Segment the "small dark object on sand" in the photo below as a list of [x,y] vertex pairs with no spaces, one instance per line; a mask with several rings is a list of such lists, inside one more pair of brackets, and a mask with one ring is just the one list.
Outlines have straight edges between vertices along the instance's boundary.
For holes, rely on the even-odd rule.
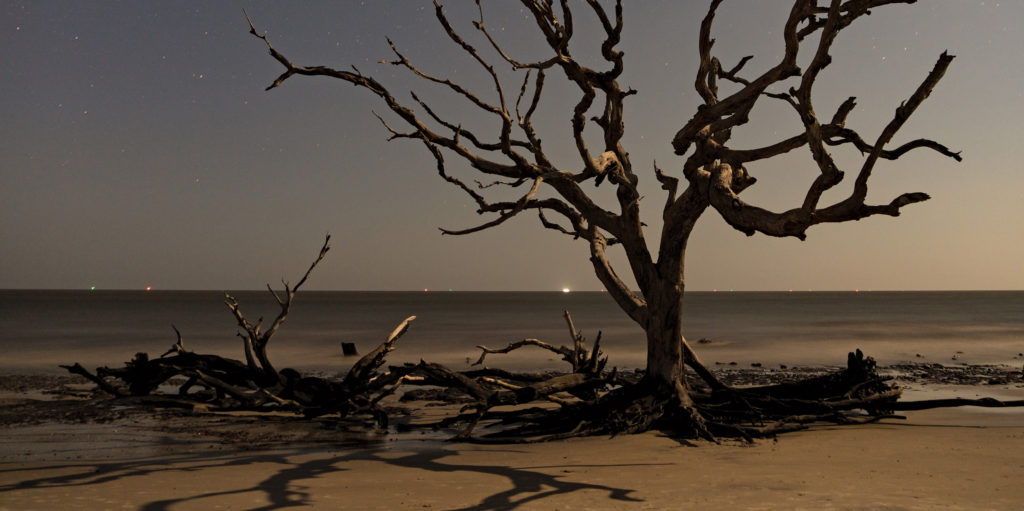
[[919,354],[914,355],[918,358],[923,358],[923,356],[922,355],[918,353]]
[[737,362],[733,361],[731,363],[730,361],[728,365],[733,366],[738,365]]
[[756,363],[751,363],[751,367],[762,367],[762,364],[760,363],[754,362]]
[[784,364],[780,364],[780,369],[788,369],[788,366]]
[[709,344],[713,342],[711,339],[707,338],[702,338],[698,340],[699,345],[700,344]]
[[358,354],[355,344],[350,342],[342,342],[341,345],[344,356],[354,356]]

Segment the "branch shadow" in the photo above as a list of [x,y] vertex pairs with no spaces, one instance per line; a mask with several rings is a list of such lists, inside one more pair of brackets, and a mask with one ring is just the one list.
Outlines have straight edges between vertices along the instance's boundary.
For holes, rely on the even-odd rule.
[[[382,459],[375,453],[370,453],[375,459],[398,467],[415,468],[440,473],[470,472],[497,476],[505,478],[512,484],[512,488],[489,495],[477,504],[463,507],[453,508],[452,511],[511,510],[528,503],[538,501],[553,496],[588,490],[606,491],[610,500],[628,502],[639,502],[643,500],[631,495],[636,490],[591,483],[564,480],[559,476],[545,473],[537,470],[564,467],[569,465],[517,468],[509,466],[495,465],[478,465],[445,463],[440,460],[456,453],[442,449],[426,449],[403,457]],[[604,466],[631,466],[629,465],[600,465]]]
[[[265,496],[267,504],[249,509],[264,511],[316,505],[316,495],[302,482],[354,469],[345,465],[355,462],[379,462],[390,466],[447,474],[463,472],[496,476],[507,480],[511,487],[486,496],[477,503],[451,508],[451,511],[511,510],[555,496],[584,491],[605,492],[610,502],[641,502],[633,489],[571,480],[568,474],[550,474],[543,471],[584,465],[552,465],[521,467],[443,462],[444,458],[457,456],[459,451],[434,445],[416,448],[412,453],[395,456],[396,451],[386,447],[373,447],[350,449],[340,455],[324,454],[322,450],[300,449],[252,454],[238,451],[214,455],[203,453],[131,460],[53,465],[43,467],[46,471],[58,470],[72,473],[27,478],[12,484],[0,485],[0,495],[18,490],[85,487],[134,478],[184,472],[190,472],[264,464],[281,465],[279,470],[247,487],[205,492],[149,502],[140,506],[138,511],[165,511],[173,509],[201,508],[203,499],[255,493]],[[627,467],[636,465],[600,464],[586,467]],[[0,473],[15,471],[28,474],[33,469],[2,469]],[[291,458],[311,454],[316,457],[306,460],[295,460]]]

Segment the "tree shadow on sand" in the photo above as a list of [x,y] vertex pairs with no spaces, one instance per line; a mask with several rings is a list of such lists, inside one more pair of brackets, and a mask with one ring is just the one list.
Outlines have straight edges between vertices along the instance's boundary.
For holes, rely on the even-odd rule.
[[[48,465],[45,470],[74,471],[66,474],[33,478],[29,476],[16,483],[0,485],[0,494],[23,490],[53,488],[85,487],[138,477],[236,467],[240,469],[249,465],[270,464],[282,466],[269,476],[247,487],[195,493],[172,499],[157,500],[140,506],[140,511],[161,511],[175,509],[197,508],[206,499],[235,495],[258,494],[265,496],[267,503],[250,509],[263,511],[318,504],[315,492],[301,482],[354,469],[345,465],[354,462],[380,462],[395,467],[455,475],[461,472],[501,477],[511,484],[511,488],[503,489],[485,497],[477,503],[455,507],[454,511],[510,510],[556,496],[583,491],[605,492],[609,501],[641,502],[633,493],[637,490],[570,480],[571,474],[554,475],[544,472],[571,468],[577,465],[555,465],[528,467],[447,463],[442,459],[457,455],[459,451],[435,447],[418,448],[406,454],[392,449],[374,447],[347,451],[341,455],[326,454],[319,456],[312,450],[294,450],[255,454],[233,453],[212,456],[208,453],[151,458],[139,460]],[[0,473],[15,471],[26,473],[25,469],[7,469]],[[604,464],[600,467],[635,465]],[[314,459],[292,459],[313,455]]]

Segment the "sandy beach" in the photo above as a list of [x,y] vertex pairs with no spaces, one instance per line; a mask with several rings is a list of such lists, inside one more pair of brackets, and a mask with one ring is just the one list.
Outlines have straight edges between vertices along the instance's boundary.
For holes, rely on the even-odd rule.
[[[452,443],[435,434],[332,430],[319,423],[299,422],[285,416],[262,417],[172,409],[153,410],[122,401],[72,399],[40,389],[53,379],[7,378],[2,409],[4,439],[0,444],[0,509],[196,509],[471,509],[1019,509],[1024,501],[1024,409],[953,408],[906,413],[906,419],[856,426],[823,426],[748,445],[740,442],[682,444],[657,433],[580,439],[542,444],[496,446]],[[1011,399],[1024,395],[1024,382],[995,385],[914,384],[907,387],[908,398],[990,396]]]

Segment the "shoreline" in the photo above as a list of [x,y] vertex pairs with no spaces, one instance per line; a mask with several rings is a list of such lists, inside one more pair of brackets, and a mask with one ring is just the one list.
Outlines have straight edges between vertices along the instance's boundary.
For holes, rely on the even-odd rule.
[[[942,385],[957,385],[983,388],[1014,387],[1024,389],[1024,367],[1006,364],[947,364],[931,362],[901,362],[896,364],[878,365],[880,376],[892,377],[898,384],[911,386]],[[35,399],[46,399],[46,396],[80,393],[94,386],[81,376],[70,374],[64,369],[54,365],[52,370],[35,370],[0,366],[0,407],[20,393]],[[752,386],[786,382],[822,374],[844,368],[837,364],[821,364],[768,367],[761,365],[747,367],[734,363],[716,363],[708,368],[726,383],[738,386]],[[312,371],[307,374],[327,377],[337,371]]]
[[[86,398],[89,386],[70,376],[1,374],[0,383],[0,425],[6,438],[0,444],[0,510],[52,508],[72,502],[84,508],[182,509],[211,508],[274,509],[293,505],[327,509],[604,509],[730,508],[751,509],[1018,509],[1024,493],[1018,479],[1024,468],[1024,409],[954,408],[908,412],[905,419],[855,426],[821,426],[748,445],[738,442],[683,444],[658,433],[587,438],[529,445],[483,445],[445,442],[441,434],[413,432],[379,434],[371,430],[334,430],[319,421],[299,421],[283,416],[134,407],[124,400]],[[897,377],[911,398],[1024,396],[1024,378],[1007,366],[935,366],[918,364],[880,369]],[[780,375],[778,370],[739,368],[723,371],[730,381],[757,383],[759,378]],[[788,374],[798,376],[821,368],[793,368]],[[993,378],[1016,378],[989,385]]]

